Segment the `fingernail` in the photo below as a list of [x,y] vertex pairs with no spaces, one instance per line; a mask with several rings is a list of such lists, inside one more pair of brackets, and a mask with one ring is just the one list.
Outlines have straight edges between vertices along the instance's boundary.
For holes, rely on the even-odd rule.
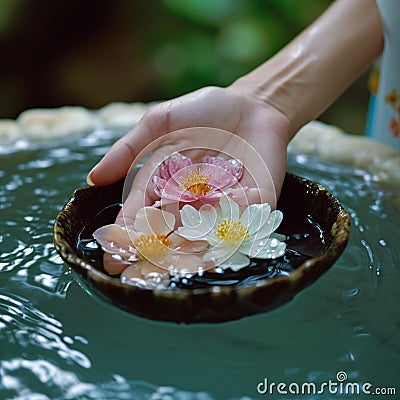
[[96,167],[95,165],[91,170],[87,176],[86,180],[88,185],[91,186],[95,186],[95,185],[92,179],[92,174],[93,172]]

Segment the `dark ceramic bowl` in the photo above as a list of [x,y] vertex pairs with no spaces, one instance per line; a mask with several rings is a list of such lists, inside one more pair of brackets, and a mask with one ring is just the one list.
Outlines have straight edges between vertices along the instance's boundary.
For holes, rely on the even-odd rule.
[[[309,259],[296,268],[287,276],[280,276],[260,280],[251,285],[239,287],[231,286],[213,286],[208,288],[157,290],[144,289],[121,283],[119,278],[110,276],[96,263],[91,261],[79,250],[77,245],[80,232],[101,210],[110,205],[121,201],[123,181],[105,187],[85,187],[76,190],[71,198],[56,218],[53,238],[56,248],[63,260],[77,272],[88,290],[120,308],[136,315],[156,320],[171,321],[180,323],[219,322],[233,320],[270,310],[292,299],[296,294],[316,280],[334,264],[346,246],[350,230],[350,218],[337,199],[318,183],[287,173],[278,206],[285,216],[279,229],[279,233],[289,234],[298,231],[305,218],[311,218],[321,231],[325,241],[318,244],[312,241],[306,243],[301,250],[309,255]],[[114,216],[104,223],[113,223]]]

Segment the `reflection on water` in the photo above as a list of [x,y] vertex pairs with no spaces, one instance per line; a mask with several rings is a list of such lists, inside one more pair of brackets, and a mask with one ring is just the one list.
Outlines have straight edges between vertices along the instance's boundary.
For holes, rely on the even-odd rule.
[[[371,382],[374,387],[397,386],[400,367],[400,294],[399,207],[397,194],[376,186],[372,178],[362,171],[324,165],[303,156],[291,157],[289,163],[292,172],[320,182],[342,201],[352,218],[352,230],[349,244],[343,255],[331,270],[288,304],[272,312],[224,324],[187,326],[149,321],[125,313],[91,297],[79,287],[71,270],[62,263],[51,242],[52,224],[57,213],[75,188],[84,184],[86,173],[114,140],[112,132],[96,132],[89,136],[43,149],[28,148],[0,156],[0,210],[2,225],[0,233],[0,399],[11,399],[255,399],[260,397],[256,390],[257,384],[265,378],[275,382],[324,382],[335,378],[338,371],[346,371],[349,382]],[[321,398],[349,398],[344,396],[325,393]],[[303,399],[315,397],[304,395]]]

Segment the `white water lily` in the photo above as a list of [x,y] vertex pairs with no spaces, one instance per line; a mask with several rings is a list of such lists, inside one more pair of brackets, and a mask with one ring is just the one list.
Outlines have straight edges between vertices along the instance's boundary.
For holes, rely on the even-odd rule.
[[240,215],[239,205],[227,195],[220,199],[218,210],[210,205],[206,205],[197,210],[189,205],[185,205],[181,211],[182,226],[178,228],[178,233],[187,240],[206,240],[211,247],[203,257],[203,261],[211,261],[223,268],[230,268],[235,271],[250,265],[250,258],[267,259],[274,259],[284,255],[286,247],[285,236],[275,233],[283,218],[282,212],[278,210],[271,211],[270,205],[266,203],[249,205]]

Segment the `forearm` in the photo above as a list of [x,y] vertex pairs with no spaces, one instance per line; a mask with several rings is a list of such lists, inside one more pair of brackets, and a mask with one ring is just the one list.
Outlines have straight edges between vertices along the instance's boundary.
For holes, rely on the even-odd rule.
[[325,13],[282,50],[264,64],[232,84],[232,88],[253,96],[278,109],[288,118],[292,125],[292,136],[302,126],[322,113],[373,60],[379,55],[383,48],[383,35],[379,11],[374,0],[337,0]]

